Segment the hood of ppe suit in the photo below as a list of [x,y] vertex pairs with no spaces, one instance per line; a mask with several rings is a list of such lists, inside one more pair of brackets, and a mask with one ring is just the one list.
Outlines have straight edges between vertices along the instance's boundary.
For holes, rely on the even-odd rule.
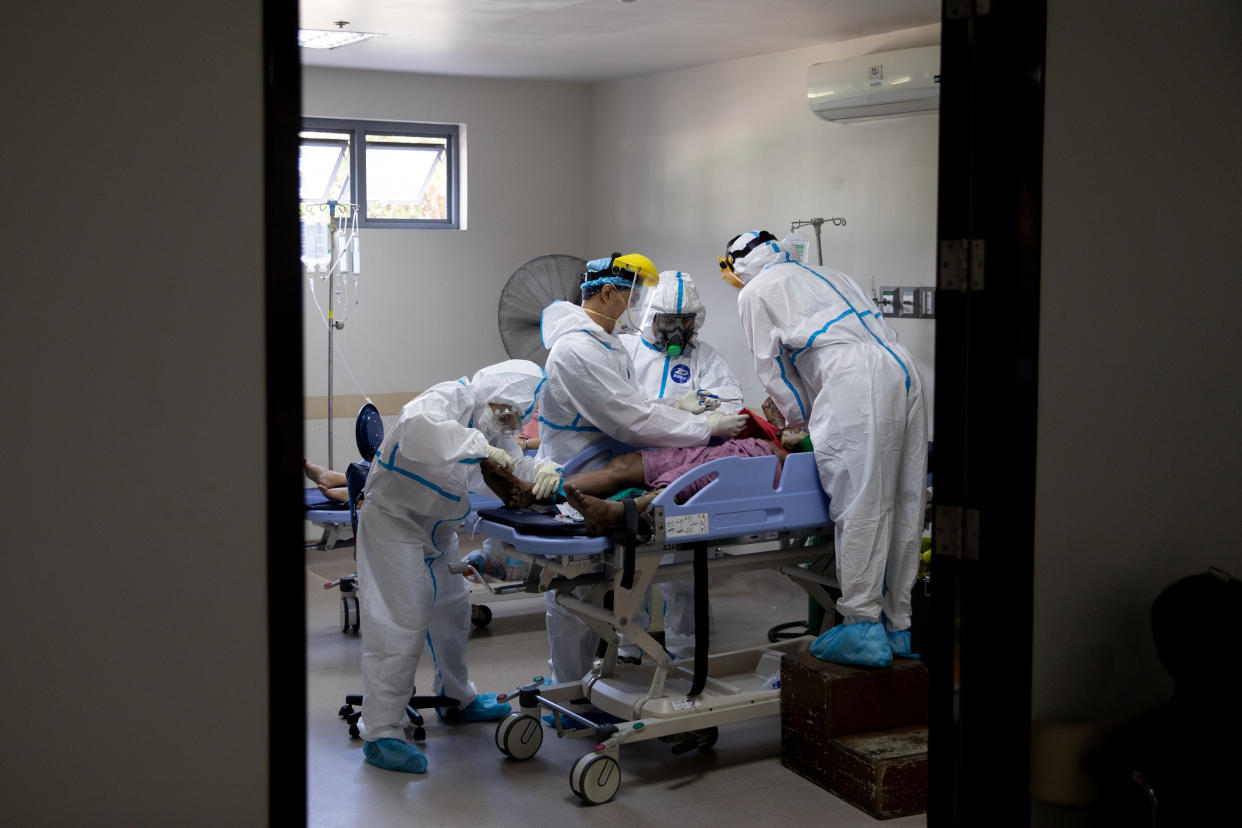
[[[741,260],[735,260],[733,268],[735,274],[743,283],[747,283],[765,268],[773,264],[789,261],[799,261],[797,252],[791,243],[785,242],[770,241],[760,244]],[[740,235],[730,247],[730,251],[742,249],[759,234],[752,231]]]
[[555,343],[567,334],[576,331],[586,330],[594,336],[609,339],[605,341],[615,342],[615,336],[606,332],[582,307],[566,301],[558,301],[546,306],[541,317],[541,340],[544,347],[551,350]]
[[[510,360],[481,368],[470,380],[469,386],[475,397],[480,415],[489,403],[508,404],[520,415],[524,423],[529,421],[536,407],[537,397],[545,378],[545,372],[536,364],[526,360]],[[481,421],[492,419],[480,417]]]
[[658,284],[649,289],[640,320],[639,334],[646,343],[654,347],[652,329],[654,318],[657,314],[694,314],[695,318],[694,328],[695,334],[691,341],[695,341],[706,320],[706,309],[700,298],[695,285],[689,275],[679,271],[667,271],[660,273]]

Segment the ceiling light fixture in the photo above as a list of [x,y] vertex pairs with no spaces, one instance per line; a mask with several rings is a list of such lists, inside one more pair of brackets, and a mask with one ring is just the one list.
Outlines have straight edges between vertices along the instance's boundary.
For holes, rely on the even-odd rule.
[[340,20],[333,23],[338,27],[334,30],[306,29],[299,29],[298,41],[300,47],[320,49],[332,49],[369,39],[378,36],[374,33],[344,31],[344,27],[348,25],[349,21]]

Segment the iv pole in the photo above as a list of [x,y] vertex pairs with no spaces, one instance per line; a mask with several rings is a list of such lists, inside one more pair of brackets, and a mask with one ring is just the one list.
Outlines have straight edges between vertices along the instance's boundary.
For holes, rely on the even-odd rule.
[[331,252],[328,283],[327,317],[328,323],[327,397],[328,401],[328,469],[334,469],[334,447],[333,428],[334,424],[333,405],[334,396],[333,381],[334,331],[344,328],[343,324],[335,319],[333,303],[335,291],[333,281],[333,276],[341,265],[344,256],[337,248],[337,238],[338,230],[336,214],[338,202],[329,200],[327,204],[329,216],[329,244]]
[[[328,402],[328,468],[334,468],[334,436],[333,432],[334,408],[334,352],[336,348],[334,340],[335,332],[343,329],[345,322],[337,319],[334,303],[336,289],[334,280],[338,274],[353,273],[356,283],[358,268],[357,239],[351,226],[343,249],[337,249],[340,230],[337,219],[337,208],[347,211],[358,209],[353,203],[330,200],[309,205],[304,205],[303,209],[326,209],[328,213],[329,256],[326,272],[320,272],[321,277],[326,277],[328,284],[327,321],[328,333],[327,386]],[[346,360],[346,371],[350,370]]]
[[846,219],[842,217],[835,217],[833,218],[818,218],[803,220],[796,220],[791,223],[790,230],[791,233],[801,227],[809,225],[813,226],[814,231],[817,244],[818,264],[823,267],[821,227],[826,221],[836,226],[844,226],[846,223]]

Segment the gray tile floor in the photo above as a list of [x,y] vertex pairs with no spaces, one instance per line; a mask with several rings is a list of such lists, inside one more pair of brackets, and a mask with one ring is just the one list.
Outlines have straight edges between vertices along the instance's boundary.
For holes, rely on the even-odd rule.
[[[647,826],[676,824],[678,828],[791,824],[835,826],[925,826],[923,815],[879,822],[780,765],[779,718],[769,717],[723,727],[714,750],[672,756],[669,746],[654,740],[627,745],[621,752],[622,786],[613,802],[590,807],[569,790],[568,779],[571,763],[591,747],[583,739],[558,738],[548,729],[541,750],[525,763],[505,759],[495,747],[493,724],[446,724],[429,715],[424,751],[430,761],[428,774],[415,776],[378,770],[362,761],[360,740],[351,740],[337,711],[347,693],[361,692],[359,637],[340,632],[338,591],[324,591],[322,574],[349,571],[350,550],[308,554],[307,589],[308,814],[310,826],[503,826],[540,828],[560,824]],[[482,691],[503,691],[546,671],[547,647],[541,596],[489,604],[495,616],[487,628],[473,631],[467,647],[472,679]],[[805,616],[806,595],[777,573],[764,571],[713,579],[714,651],[762,644],[769,625]],[[430,659],[423,659],[417,679],[419,689],[431,687]],[[463,552],[472,540],[462,536]]]

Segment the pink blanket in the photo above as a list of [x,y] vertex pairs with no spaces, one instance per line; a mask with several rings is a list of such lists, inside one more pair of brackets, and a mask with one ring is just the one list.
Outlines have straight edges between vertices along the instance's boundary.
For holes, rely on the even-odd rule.
[[[774,455],[773,447],[768,441],[752,438],[741,438],[727,441],[720,445],[685,448],[661,448],[641,450],[645,484],[654,489],[666,487],[686,472],[712,460],[724,457],[754,457]],[[683,502],[709,482],[716,475],[710,474],[696,481],[677,494],[677,502]],[[779,484],[781,470],[778,463],[773,485]]]

